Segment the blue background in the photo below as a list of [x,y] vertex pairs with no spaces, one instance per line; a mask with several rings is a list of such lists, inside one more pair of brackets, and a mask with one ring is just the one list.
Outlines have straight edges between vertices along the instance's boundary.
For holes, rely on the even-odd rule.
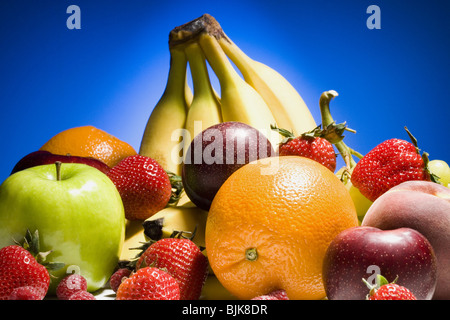
[[[345,122],[358,133],[348,133],[344,141],[355,149],[365,154],[382,141],[392,138],[408,139],[403,126],[407,126],[419,141],[420,147],[430,154],[430,158],[450,161],[450,153],[447,142],[449,112],[450,58],[450,0],[391,1],[354,1],[294,0],[260,1],[243,0],[213,1],[169,1],[29,0],[1,0],[0,5],[0,74],[1,138],[0,181],[4,180],[21,157],[37,149],[58,132],[75,126],[94,125],[128,142],[138,150],[147,119],[164,90],[169,66],[168,33],[175,27],[207,13],[215,16],[229,37],[250,56],[269,65],[284,75],[300,92],[319,124],[320,120],[318,101],[322,91],[334,89],[340,94],[330,105],[336,122]],[[81,10],[81,30],[69,30],[66,26],[67,6],[77,4]],[[377,4],[381,10],[381,30],[369,30],[366,26],[367,6]]]

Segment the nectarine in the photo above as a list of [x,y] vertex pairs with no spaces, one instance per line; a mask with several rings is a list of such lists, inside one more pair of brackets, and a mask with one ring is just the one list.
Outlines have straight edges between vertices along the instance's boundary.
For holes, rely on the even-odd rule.
[[425,236],[431,244],[436,254],[438,268],[437,285],[433,299],[450,299],[450,189],[434,182],[422,181],[407,181],[392,188],[376,200],[368,210],[362,222],[362,226],[369,226],[379,228],[384,230],[405,227],[415,229]]

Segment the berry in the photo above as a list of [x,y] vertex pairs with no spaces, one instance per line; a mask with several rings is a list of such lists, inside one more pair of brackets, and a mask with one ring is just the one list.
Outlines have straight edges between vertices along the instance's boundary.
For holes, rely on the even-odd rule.
[[69,300],[96,300],[95,296],[91,293],[87,291],[83,291],[81,290],[72,294],[68,299]]
[[136,265],[138,269],[142,267],[150,266],[164,269],[178,281],[181,300],[196,300],[200,297],[202,288],[206,279],[208,272],[208,262],[206,258],[195,243],[189,239],[173,238],[164,238],[150,245],[140,257]]
[[380,275],[377,275],[377,282],[375,286],[370,285],[367,281],[363,279],[366,284],[370,290],[369,294],[367,296],[367,300],[417,300],[413,293],[410,290],[403,286],[396,284],[397,278],[391,283],[388,282],[386,278]]
[[387,140],[378,145],[363,157],[355,166],[351,175],[351,182],[362,194],[372,202],[391,188],[403,182],[411,180],[424,180],[429,181],[433,178],[429,173],[427,167],[427,154],[420,155],[416,140],[410,135],[414,143],[399,139],[393,139]]
[[416,298],[412,292],[406,288],[397,284],[387,284],[378,289],[374,293],[369,296],[368,300],[416,300]]
[[152,267],[145,267],[138,270],[120,284],[116,296],[116,300],[180,300],[180,292],[178,282],[168,273],[160,269]]
[[56,294],[59,300],[67,300],[75,293],[79,291],[87,291],[87,282],[85,278],[79,274],[72,274],[63,278],[58,285],[56,289]]
[[15,288],[27,286],[31,286],[39,290],[40,294],[39,298],[43,299],[47,292],[50,281],[50,277],[48,271],[43,265],[39,264],[32,254],[24,248],[18,245],[11,245],[0,249],[0,300],[7,300]]
[[279,156],[300,156],[315,160],[334,172],[336,168],[336,154],[332,144],[325,137],[327,131],[320,130],[319,127],[311,131],[296,137],[290,132],[284,129],[279,129],[272,125],[272,129],[277,131],[286,138],[279,144],[278,152]]
[[110,170],[108,174],[109,178],[113,181],[121,196],[125,211],[125,215],[128,220],[144,220],[150,217],[162,209],[169,203],[172,193],[172,188],[169,176],[163,168],[154,160],[148,157],[138,155],[134,155],[124,159]]
[[11,294],[9,296],[9,300],[41,300],[44,298],[42,294],[42,290],[38,288],[31,286],[25,286],[21,287],[18,287],[12,290]]
[[114,272],[113,274],[110,278],[110,285],[111,289],[115,292],[117,292],[118,288],[123,281],[130,276],[131,272],[133,272],[129,269],[127,268],[121,268]]
[[276,290],[269,293],[269,294],[258,296],[250,300],[289,300],[288,295],[287,297],[286,291],[282,290]]

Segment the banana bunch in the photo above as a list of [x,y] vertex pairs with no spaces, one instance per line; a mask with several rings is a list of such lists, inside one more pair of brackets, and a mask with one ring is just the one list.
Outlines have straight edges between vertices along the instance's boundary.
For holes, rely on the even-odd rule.
[[[175,28],[169,33],[170,66],[165,90],[151,113],[144,131],[139,153],[154,159],[168,171],[180,176],[184,156],[193,138],[207,128],[213,125],[228,121],[236,121],[245,123],[261,131],[271,142],[274,147],[281,141],[281,135],[271,130],[271,124],[291,131],[296,135],[309,131],[317,127],[312,115],[299,93],[281,74],[263,63],[253,60],[226,36],[218,22],[211,15],[205,14],[197,19]],[[122,251],[121,260],[133,260],[140,251],[143,243],[151,239],[156,240],[176,235],[190,238],[201,248],[205,248],[205,231],[208,212],[196,207],[185,195],[176,205],[170,205],[145,221],[128,222],[126,239]],[[202,291],[202,299],[234,299],[211,271]],[[212,73],[216,75],[220,88],[213,88]],[[187,78],[190,70],[191,79]]]
[[[291,131],[296,135],[312,130],[317,126],[310,111],[296,89],[279,73],[265,64],[252,59],[227,37],[219,24],[212,16],[206,14],[196,19],[173,29],[169,35],[170,67],[165,91],[151,113],[144,132],[139,152],[142,155],[155,159],[167,170],[180,175],[184,155],[193,138],[209,126],[228,121],[237,121],[245,123],[261,131],[275,147],[280,141],[280,135],[271,130],[269,126],[274,125]],[[212,84],[208,64],[216,76],[220,85],[220,90],[216,90]],[[190,88],[187,73],[188,67],[192,76],[193,92]]]

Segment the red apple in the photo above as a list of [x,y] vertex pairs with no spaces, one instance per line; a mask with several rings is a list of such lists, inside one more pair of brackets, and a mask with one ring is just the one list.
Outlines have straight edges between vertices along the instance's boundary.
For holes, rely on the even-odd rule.
[[84,164],[89,165],[97,169],[106,174],[109,172],[110,167],[100,160],[94,158],[88,157],[83,157],[67,155],[57,155],[47,151],[43,151],[39,150],[31,153],[25,156],[20,160],[18,162],[12,170],[11,174],[28,168],[40,165],[50,164],[54,164],[56,161],[60,161],[62,163],[80,163]]
[[182,170],[182,181],[186,194],[195,205],[205,210],[209,210],[210,206],[215,195],[224,182],[231,174],[244,165],[252,161],[267,157],[273,156],[275,152],[269,140],[260,132],[256,129],[246,124],[239,122],[225,122],[212,126],[206,129],[195,137],[188,148]]
[[329,244],[323,263],[323,280],[328,300],[364,300],[368,292],[367,286],[362,279],[370,280],[373,284],[377,274],[382,274],[390,283],[398,276],[397,284],[401,285],[411,290],[418,300],[430,300],[435,290],[437,275],[437,265],[435,253],[429,241],[417,231],[409,228],[401,228],[393,230],[382,230],[377,228],[358,226],[343,231]]
[[436,290],[433,299],[450,299],[450,189],[437,183],[424,181],[408,181],[392,188],[373,203],[367,212],[362,222],[362,225],[376,227],[384,230],[405,227],[411,228],[418,231],[426,237],[433,247],[437,259],[438,273]]

